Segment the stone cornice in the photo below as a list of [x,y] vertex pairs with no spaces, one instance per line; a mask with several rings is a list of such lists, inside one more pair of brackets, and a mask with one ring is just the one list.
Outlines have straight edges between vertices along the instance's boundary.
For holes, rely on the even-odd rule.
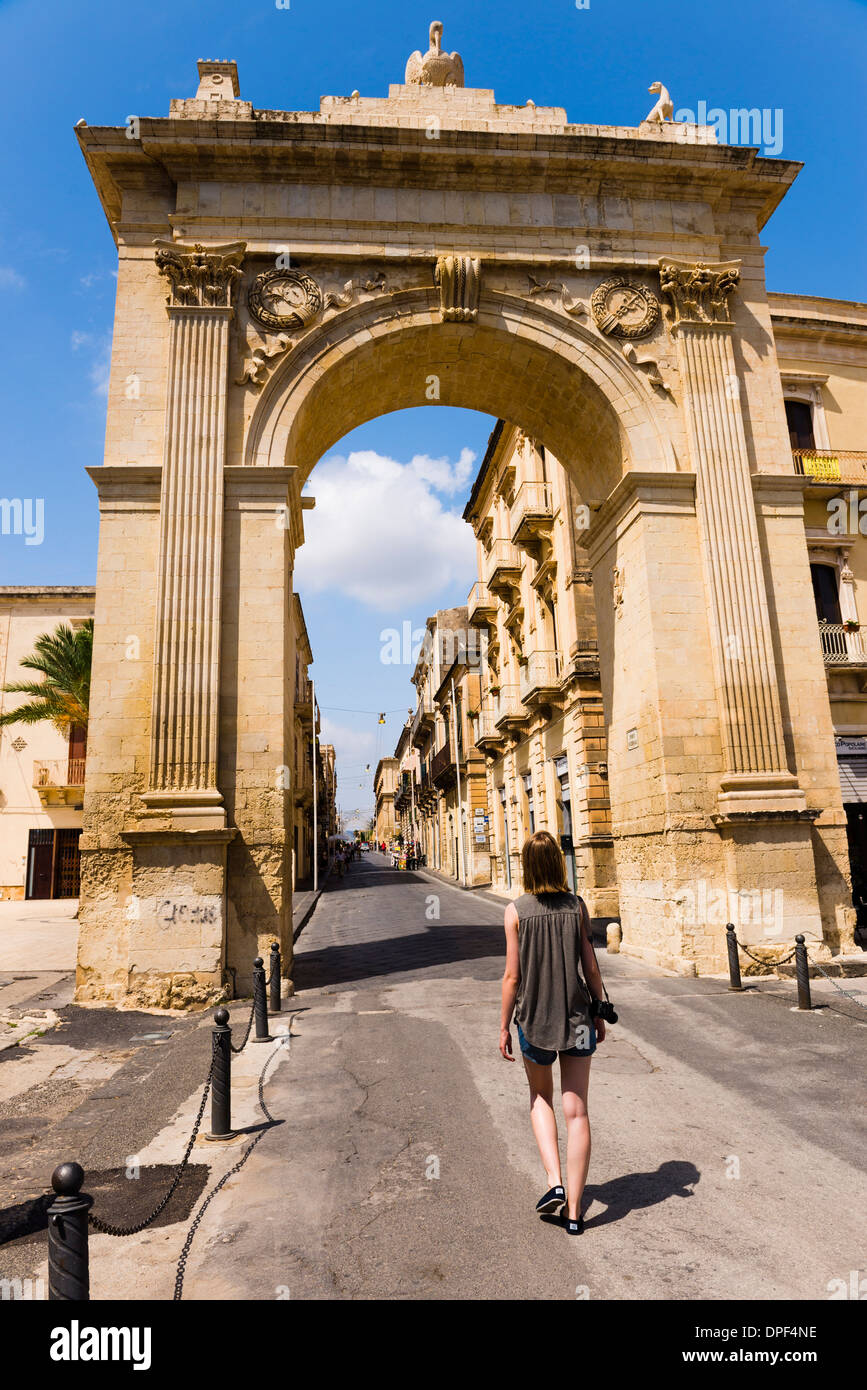
[[127,127],[75,127],[77,136],[111,226],[116,229],[125,189],[140,189],[143,176],[160,197],[185,181],[288,181],[501,192],[507,181],[512,191],[573,194],[598,192],[600,177],[608,171],[623,189],[646,190],[651,184],[659,197],[716,202],[722,193],[753,203],[758,227],[762,227],[802,168],[798,162],[760,157],[753,148],[684,143],[618,135],[443,129],[438,140],[430,141],[424,128],[348,125],[324,122],[314,114],[297,113],[287,122],[140,119],[140,141],[127,139]]
[[88,466],[85,470],[97,489],[101,511],[105,504],[123,503],[133,507],[146,505],[148,509],[159,506],[162,472],[161,464],[126,464],[115,465]]
[[608,547],[618,526],[632,508],[635,515],[645,512],[682,514],[695,512],[695,474],[689,471],[661,472],[629,472],[620,481],[597,511],[583,537],[583,545],[592,564],[596,564]]

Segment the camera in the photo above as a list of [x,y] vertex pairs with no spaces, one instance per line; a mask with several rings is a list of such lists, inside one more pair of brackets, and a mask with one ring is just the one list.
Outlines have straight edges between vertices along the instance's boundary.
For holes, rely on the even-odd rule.
[[607,999],[604,1000],[594,999],[591,1004],[590,1009],[591,1018],[601,1018],[605,1022],[613,1024],[617,1022],[618,1016],[612,1003]]

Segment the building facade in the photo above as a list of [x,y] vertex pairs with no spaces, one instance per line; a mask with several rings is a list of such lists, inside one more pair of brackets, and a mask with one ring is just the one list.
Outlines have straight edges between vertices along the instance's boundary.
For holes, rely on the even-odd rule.
[[374,819],[376,844],[385,843],[388,847],[394,841],[397,830],[395,814],[395,792],[397,788],[398,760],[392,757],[385,757],[378,762],[374,776],[375,815]]
[[476,533],[479,578],[468,597],[469,620],[487,629],[478,697],[474,704],[475,743],[485,753],[492,846],[492,883],[497,890],[514,897],[521,892],[520,855],[522,843],[536,829],[549,829],[559,840],[566,859],[570,884],[579,885],[594,918],[617,917],[618,905],[610,813],[606,743],[591,570],[582,541],[588,525],[578,525],[588,512],[562,466],[543,446],[501,420],[495,428],[464,514]]
[[[769,299],[797,489],[803,492],[804,526],[821,652],[825,669],[848,843],[853,899],[859,916],[858,940],[867,945],[867,635],[867,451],[863,447],[867,438],[867,305],[813,297],[771,294]],[[803,623],[812,631],[812,613],[802,613]]]
[[[80,875],[79,841],[81,832],[86,758],[86,731],[74,728],[68,741],[51,723],[14,724],[0,728],[0,899],[28,899],[78,896]],[[20,664],[22,658],[30,655],[38,638],[64,624],[74,627],[93,617],[95,590],[89,586],[40,588],[0,587],[0,710],[5,713],[24,704],[26,696],[3,693],[3,687],[14,682],[40,679]]]

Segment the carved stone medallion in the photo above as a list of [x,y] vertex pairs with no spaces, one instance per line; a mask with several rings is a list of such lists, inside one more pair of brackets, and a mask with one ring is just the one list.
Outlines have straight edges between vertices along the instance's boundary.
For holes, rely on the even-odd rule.
[[631,339],[641,338],[652,332],[660,317],[659,302],[652,292],[639,285],[633,284],[622,276],[604,282],[595,289],[591,297],[591,310],[595,321],[601,332],[616,337]]
[[319,313],[322,307],[322,294],[318,285],[311,277],[297,270],[272,268],[259,274],[251,285],[248,296],[248,305],[252,316],[262,326],[272,331],[298,330],[307,326]]

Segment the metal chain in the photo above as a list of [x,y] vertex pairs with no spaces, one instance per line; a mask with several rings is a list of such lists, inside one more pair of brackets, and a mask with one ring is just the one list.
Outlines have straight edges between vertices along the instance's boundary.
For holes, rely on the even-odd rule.
[[140,1233],[157,1218],[165,1208],[177,1188],[188,1161],[201,1124],[211,1086],[216,1058],[216,1035],[212,1037],[212,1058],[199,1109],[193,1129],[183,1157],[176,1170],[170,1186],[163,1198],[150,1215],[143,1220],[128,1227],[114,1225],[103,1220],[90,1211],[89,1220],[94,1229],[102,1233],[113,1236],[126,1236]]
[[[855,995],[839,986],[818,961],[810,957],[808,952],[808,960],[837,991],[863,1009],[867,1009],[867,1005]],[[787,956],[775,961],[762,960],[754,955],[735,937],[737,947],[759,964],[776,966],[788,962],[796,955],[797,947]]]
[[857,996],[837,985],[835,980],[826,972],[818,961],[812,960],[811,962],[838,992],[847,998],[856,1003],[859,1007],[867,1009],[867,1006]]
[[738,947],[741,950],[753,960],[762,965],[775,967],[778,965],[786,963],[795,956],[797,948],[793,949],[788,955],[777,960],[764,959],[756,956],[742,943],[735,936],[735,940]]
[[[192,1244],[200,1224],[209,1205],[230,1178],[239,1172],[257,1145],[268,1131],[262,1128],[247,1147],[238,1162],[224,1174],[204,1200],[191,1224],[179,1258],[176,1275],[173,1301],[182,1301],[186,1266]],[[266,1072],[280,1050],[279,1044],[267,1058],[259,1077],[258,1088],[258,1104],[263,1114],[270,1124],[274,1124],[275,1120],[265,1104],[263,1090]]]
[[254,998],[246,1030],[242,1042],[236,1047],[234,1043],[230,1043],[231,1051],[236,1054],[242,1052],[249,1037],[254,1017],[255,1009],[255,996]]

